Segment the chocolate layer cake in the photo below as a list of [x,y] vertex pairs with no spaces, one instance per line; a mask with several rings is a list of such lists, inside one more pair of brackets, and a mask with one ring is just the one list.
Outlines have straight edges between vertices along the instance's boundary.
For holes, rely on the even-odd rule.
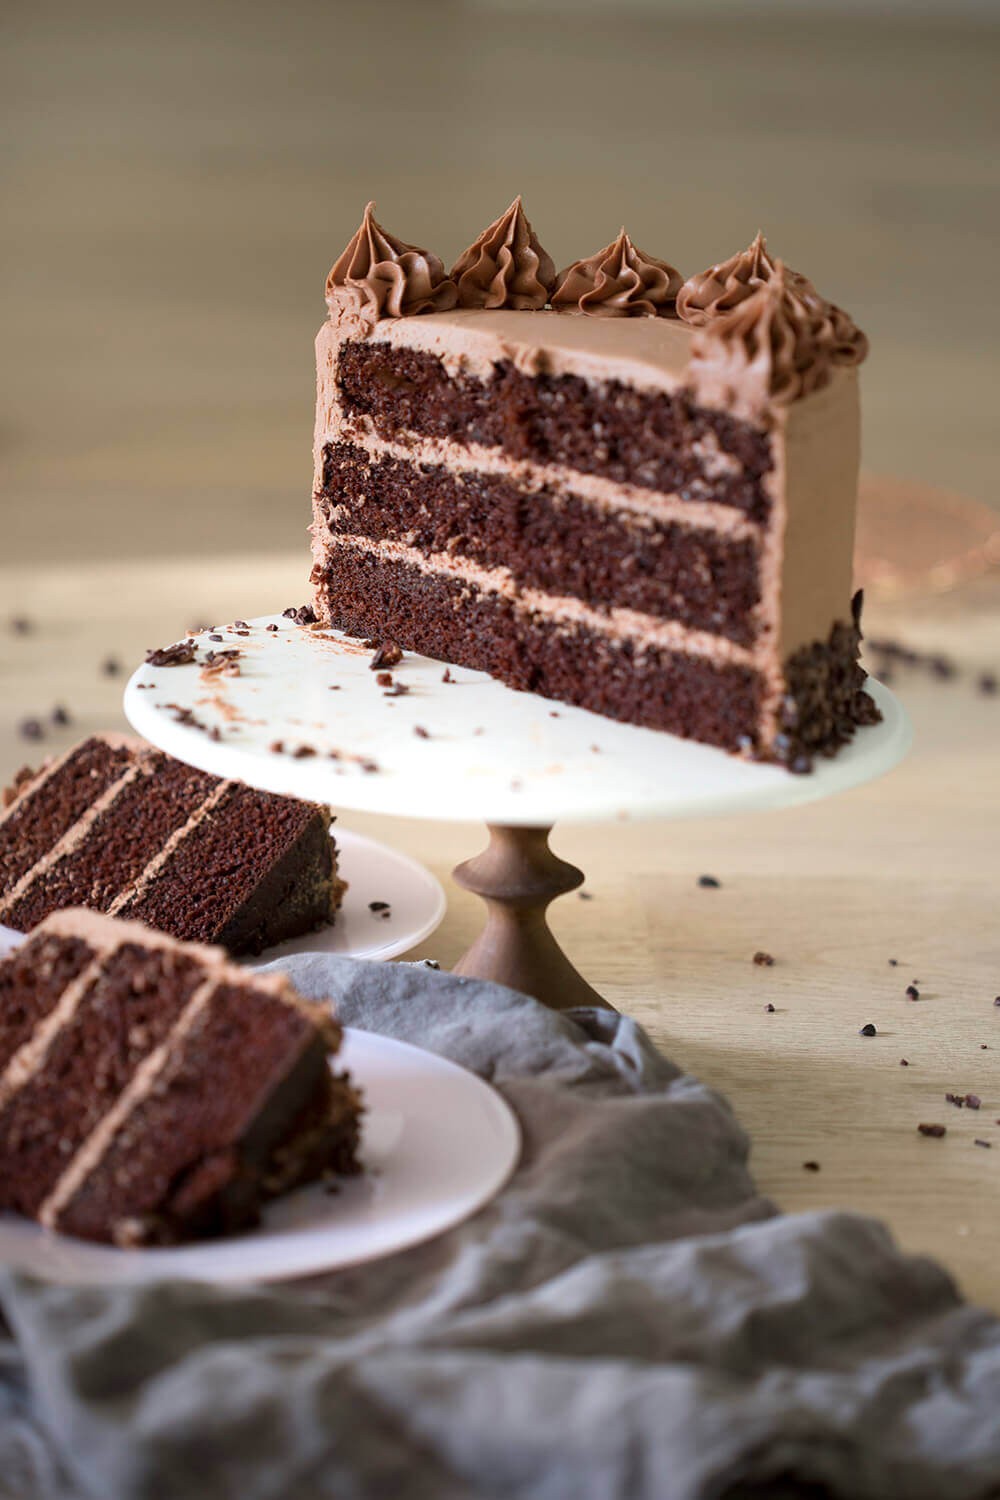
[[877,715],[858,665],[860,599],[851,600],[851,576],[859,445],[857,369],[868,347],[862,333],[805,278],[772,260],[760,235],[747,251],[686,281],[672,266],[637,249],[626,235],[557,275],[517,201],[446,271],[437,257],[395,239],[373,220],[372,207],[328,278],[329,320],[318,335],[312,580],[318,617],[325,623],[494,674],[510,685],[805,771],[814,752],[831,753]]
[[232,1232],[256,1223],[263,1201],[322,1174],[355,1172],[360,1100],[346,1075],[333,1075],[329,1062],[340,1046],[342,1032],[327,1008],[303,1000],[281,976],[251,976],[227,961],[221,950],[177,941],[143,926],[78,909],[54,913],[0,967],[0,1209],[33,1217],[52,1230],[121,1245],[162,1243]]
[[345,888],[339,877],[329,809],[262,792],[200,772],[126,736],[107,734],[88,739],[34,773],[22,773],[0,818],[0,923],[26,933],[59,908],[75,905],[144,922],[179,939],[219,943],[233,953],[253,953],[331,922]]

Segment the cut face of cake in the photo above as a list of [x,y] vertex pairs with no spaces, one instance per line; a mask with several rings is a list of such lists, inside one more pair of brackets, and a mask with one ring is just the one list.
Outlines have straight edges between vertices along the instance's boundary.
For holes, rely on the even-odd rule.
[[35,773],[22,773],[0,818],[0,923],[26,933],[58,908],[75,905],[144,922],[179,939],[220,943],[232,953],[252,953],[331,922],[345,888],[338,877],[335,845],[329,835],[330,809],[258,791],[195,770],[130,737],[110,734],[91,737]]
[[143,926],[76,909],[51,915],[0,967],[0,1209],[35,1218],[46,1227],[91,1240],[138,1246],[234,1232],[254,1224],[264,1201],[323,1174],[355,1172],[361,1101],[347,1077],[330,1071],[342,1033],[328,1008],[302,1000],[283,977],[251,975],[231,964],[219,949],[183,944]]
[[803,770],[877,716],[858,664],[860,599],[852,601],[851,576],[859,448],[858,365],[867,345],[846,314],[825,301],[805,278],[772,260],[760,236],[747,251],[686,282],[670,264],[637,250],[626,234],[557,275],[517,201],[446,273],[437,258],[396,240],[374,222],[371,210],[327,281],[330,318],[318,335],[313,537],[315,608],[322,622],[493,674],[517,688]]

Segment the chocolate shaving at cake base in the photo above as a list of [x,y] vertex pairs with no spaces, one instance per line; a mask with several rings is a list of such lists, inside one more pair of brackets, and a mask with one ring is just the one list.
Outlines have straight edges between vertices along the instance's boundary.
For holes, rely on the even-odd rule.
[[189,641],[175,643],[169,646],[151,650],[146,653],[146,664],[156,667],[175,667],[189,664],[195,660],[196,650],[194,642]]

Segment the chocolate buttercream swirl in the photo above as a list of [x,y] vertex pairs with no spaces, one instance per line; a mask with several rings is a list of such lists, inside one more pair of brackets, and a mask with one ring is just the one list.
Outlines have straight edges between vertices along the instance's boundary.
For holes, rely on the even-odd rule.
[[483,231],[452,267],[450,275],[457,286],[459,306],[466,308],[536,310],[545,307],[555,279],[555,267],[551,258],[541,246],[525,213],[519,194],[506,211]]
[[368,202],[361,225],[330,271],[326,285],[326,298],[333,321],[370,327],[383,318],[407,317],[433,311],[447,311],[457,304],[457,291],[453,282],[446,276],[442,262],[431,253],[402,241],[388,233],[374,218],[374,202]]
[[560,273],[550,301],[554,310],[606,317],[674,316],[676,298],[683,281],[680,273],[667,263],[650,256],[635,247],[623,227],[615,240],[588,259],[579,260]]
[[770,405],[787,405],[829,384],[839,347],[829,306],[816,293],[803,297],[800,278],[794,280],[779,260],[775,262],[769,279],[760,281],[732,310],[709,319],[693,334],[689,367],[695,396],[711,405],[722,403],[742,414],[759,420]]
[[[704,327],[711,319],[731,313],[760,287],[772,279],[777,263],[769,253],[761,231],[744,251],[689,278],[679,290],[676,306],[678,315],[694,327]],[[793,292],[829,325],[823,336],[823,343],[829,346],[831,358],[835,364],[854,365],[861,363],[868,353],[868,341],[846,312],[823,298],[809,278],[785,266],[784,275],[788,289]]]

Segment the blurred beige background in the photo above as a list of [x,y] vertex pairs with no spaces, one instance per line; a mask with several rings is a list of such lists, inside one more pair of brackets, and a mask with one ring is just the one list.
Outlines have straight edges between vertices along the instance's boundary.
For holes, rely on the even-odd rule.
[[304,548],[310,481],[312,338],[322,316],[324,275],[373,195],[390,229],[451,258],[518,192],[557,263],[594,250],[624,221],[639,244],[690,272],[742,246],[761,225],[775,250],[855,314],[874,342],[865,377],[867,468],[949,486],[995,503],[995,402],[1000,379],[1000,331],[994,267],[1000,232],[1000,132],[995,97],[1000,45],[996,6],[671,4],[669,0],[609,4],[288,0],[282,3],[8,0],[3,8],[0,100],[5,126],[2,316],[5,384],[0,426],[5,561]]

